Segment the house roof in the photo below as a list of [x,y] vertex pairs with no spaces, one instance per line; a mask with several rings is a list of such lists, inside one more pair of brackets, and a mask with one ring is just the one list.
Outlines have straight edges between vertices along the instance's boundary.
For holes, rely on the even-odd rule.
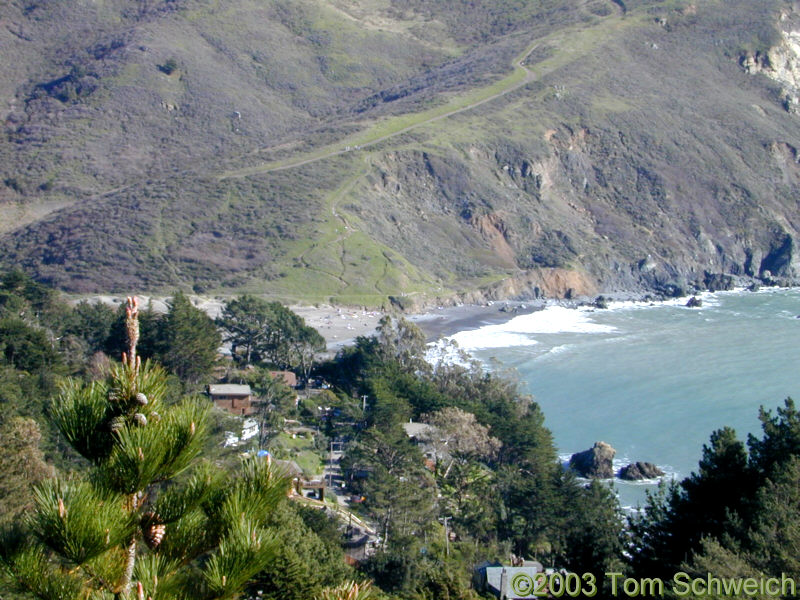
[[249,385],[231,384],[217,384],[208,386],[208,391],[210,395],[236,395],[247,396],[251,395],[251,389]]
[[296,477],[303,477],[303,471],[295,461],[291,460],[281,460],[277,459],[272,461],[275,465],[284,470],[290,475]]
[[283,383],[290,387],[297,387],[297,377],[295,373],[290,371],[270,371],[270,376],[273,378],[282,378]]
[[403,428],[408,437],[419,438],[431,430],[432,426],[428,424],[424,423],[415,423],[412,422],[408,423],[404,423]]

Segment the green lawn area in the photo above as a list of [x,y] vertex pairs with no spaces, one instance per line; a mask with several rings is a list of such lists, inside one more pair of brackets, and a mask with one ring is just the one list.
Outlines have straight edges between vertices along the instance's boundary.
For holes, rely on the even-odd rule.
[[281,433],[273,439],[269,446],[277,459],[286,460],[294,460],[303,471],[307,477],[312,477],[322,473],[323,465],[323,461],[317,453],[314,447],[314,440],[304,435],[299,435],[293,438],[291,434]]

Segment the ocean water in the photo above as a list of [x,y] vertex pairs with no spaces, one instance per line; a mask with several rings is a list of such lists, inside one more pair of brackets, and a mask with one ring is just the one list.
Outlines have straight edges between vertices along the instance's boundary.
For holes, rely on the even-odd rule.
[[[617,449],[616,468],[637,460],[658,464],[671,477],[681,479],[696,470],[702,447],[712,431],[726,425],[735,428],[742,441],[751,433],[760,433],[759,406],[775,409],[788,395],[800,400],[800,290],[766,289],[755,293],[743,291],[702,294],[703,308],[685,308],[686,299],[653,305],[642,303],[617,303],[607,310],[571,309],[555,306],[499,324],[457,333],[452,338],[491,369],[514,368],[542,409],[562,460],[602,439]],[[616,479],[613,484],[623,507],[629,509],[643,503],[646,489],[652,489],[657,482],[629,483]]]

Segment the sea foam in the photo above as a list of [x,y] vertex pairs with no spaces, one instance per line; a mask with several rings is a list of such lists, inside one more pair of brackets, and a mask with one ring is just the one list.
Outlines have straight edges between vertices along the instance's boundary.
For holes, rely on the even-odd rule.
[[598,324],[591,320],[591,310],[568,308],[560,306],[551,306],[533,313],[517,316],[504,323],[489,325],[476,329],[459,332],[447,338],[456,342],[464,350],[527,346],[531,346],[538,343],[533,336],[537,334],[576,333],[608,333],[616,331],[613,326]]

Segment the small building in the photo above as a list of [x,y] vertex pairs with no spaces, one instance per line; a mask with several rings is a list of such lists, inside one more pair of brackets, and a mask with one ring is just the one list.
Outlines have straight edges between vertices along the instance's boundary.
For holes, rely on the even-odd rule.
[[435,469],[437,458],[436,448],[432,441],[438,434],[438,429],[434,426],[424,423],[419,423],[409,422],[403,424],[403,428],[406,434],[413,443],[419,447],[425,458],[426,467],[431,470]]
[[325,498],[325,490],[327,486],[323,480],[307,480],[303,479],[299,483],[298,493],[306,497],[310,497],[323,502]]
[[418,443],[427,441],[433,434],[435,428],[428,424],[422,423],[409,422],[403,424],[403,428],[406,434],[413,442]]
[[473,577],[473,585],[479,592],[492,594],[501,600],[519,600],[531,598],[536,598],[539,594],[534,586],[537,574],[546,571],[538,561],[525,561],[519,566],[504,566],[498,563],[486,563],[476,568]]
[[296,388],[298,384],[296,374],[290,371],[270,371],[270,376],[274,379],[281,379],[284,384],[292,388]]
[[219,408],[223,409],[233,414],[243,416],[251,415],[255,412],[254,403],[250,386],[238,384],[216,384],[208,386],[208,394],[213,403]]
[[291,491],[300,496],[307,497],[304,492],[306,490],[313,490],[312,496],[321,501],[324,500],[324,492],[325,486],[323,481],[311,481],[307,478],[299,465],[293,460],[287,460],[273,459],[267,452],[267,459],[281,471],[291,478]]

